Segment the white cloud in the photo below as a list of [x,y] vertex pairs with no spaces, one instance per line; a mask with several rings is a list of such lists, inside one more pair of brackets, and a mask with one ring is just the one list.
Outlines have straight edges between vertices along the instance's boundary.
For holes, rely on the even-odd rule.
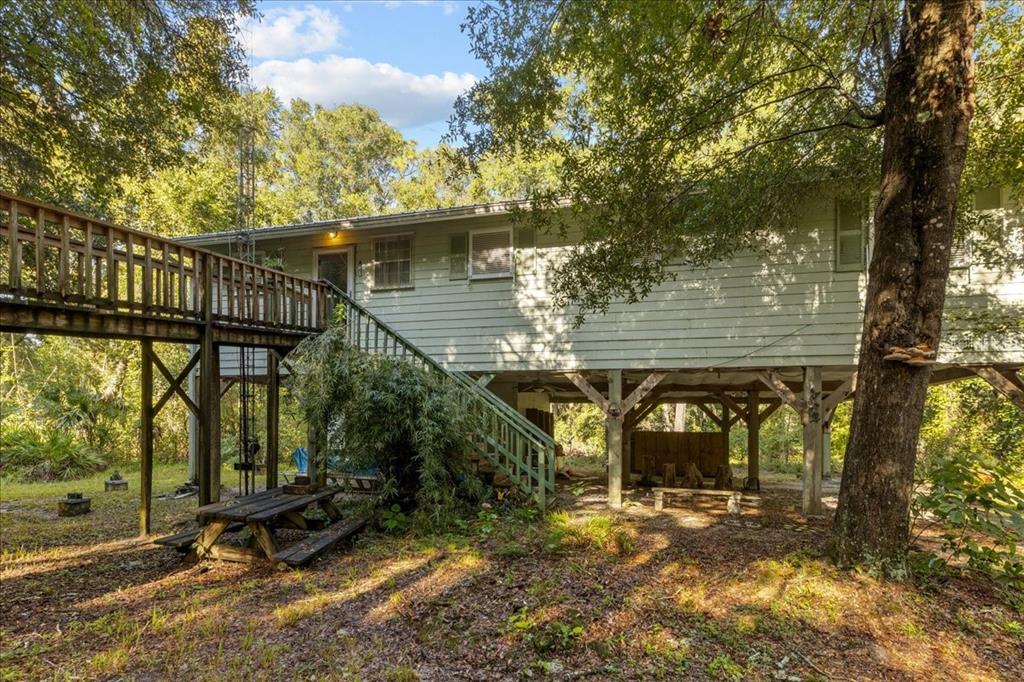
[[393,9],[398,8],[404,5],[437,5],[441,7],[444,15],[450,15],[454,14],[457,8],[457,3],[453,0],[384,0],[385,7]]
[[250,55],[258,58],[282,57],[300,54],[314,54],[337,48],[345,29],[338,17],[328,10],[312,5],[307,5],[300,7],[276,8],[269,10],[258,20],[250,20],[243,25],[240,38]]
[[306,58],[291,61],[271,60],[260,63],[251,71],[254,85],[271,87],[285,103],[296,97],[327,106],[345,103],[361,103],[378,109],[385,120],[399,128],[419,126],[448,118],[454,99],[477,81],[471,73],[452,73],[416,75],[386,63],[374,63],[358,58],[345,58],[332,55],[317,61]]

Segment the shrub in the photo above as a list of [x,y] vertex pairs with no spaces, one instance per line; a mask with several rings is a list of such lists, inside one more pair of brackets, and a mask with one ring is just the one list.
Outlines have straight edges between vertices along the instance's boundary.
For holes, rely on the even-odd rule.
[[27,481],[69,480],[86,476],[101,470],[107,465],[104,459],[87,445],[78,441],[69,432],[56,429],[38,430],[26,425],[5,424],[0,440],[0,448],[3,474]]
[[[336,324],[321,335],[306,340],[294,353],[291,387],[308,422],[321,434],[320,452],[330,454],[340,468],[350,471],[376,469],[384,481],[384,501],[412,509],[412,525],[428,531],[446,526],[484,498],[484,485],[469,466],[468,454],[472,448],[473,419],[463,407],[462,387],[439,373],[433,373],[391,356],[363,353],[349,345],[343,326]],[[315,470],[323,465],[322,461],[313,462]]]
[[597,515],[589,518],[582,522],[573,522],[565,511],[549,513],[548,519],[549,531],[545,546],[548,551],[556,552],[572,548],[588,549],[618,556],[627,556],[633,553],[635,546],[634,533],[614,518],[603,515]]
[[[988,466],[966,458],[951,458],[932,464],[925,472],[925,486],[914,496],[912,511],[916,526],[941,525],[944,551],[952,558],[963,558],[968,569],[985,573],[1016,589],[1024,588],[1024,558],[1017,550],[1024,537],[1024,491],[1015,486],[1005,465]],[[933,562],[942,562],[946,560],[937,558]]]

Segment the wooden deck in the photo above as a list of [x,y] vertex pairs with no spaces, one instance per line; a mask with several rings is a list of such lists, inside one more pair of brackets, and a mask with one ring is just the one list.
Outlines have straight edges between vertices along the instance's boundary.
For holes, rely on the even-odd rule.
[[332,292],[324,284],[201,249],[183,245],[163,237],[120,226],[35,201],[0,192],[0,331],[27,332],[198,343],[208,331],[214,343],[288,348],[324,327]]
[[[154,419],[167,402],[178,395],[199,421],[198,485],[201,505],[215,500],[220,487],[220,402],[219,349],[221,345],[269,348],[268,364],[276,370],[267,379],[267,460],[277,462],[278,362],[303,339],[322,330],[330,318],[334,295],[329,285],[317,282],[28,199],[0,193],[0,332],[46,334],[140,340],[142,361],[140,533],[149,534]],[[197,349],[182,368],[168,368],[154,350],[154,341],[193,344]],[[198,369],[200,380],[197,401],[182,387],[189,374]],[[154,377],[162,377],[168,386],[161,395],[154,395]],[[268,487],[277,486],[275,467],[267,469]]]

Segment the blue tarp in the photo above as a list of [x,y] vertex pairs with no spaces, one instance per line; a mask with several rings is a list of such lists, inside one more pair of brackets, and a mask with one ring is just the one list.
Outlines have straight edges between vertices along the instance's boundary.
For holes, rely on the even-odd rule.
[[[329,472],[341,472],[353,475],[366,476],[376,476],[378,473],[378,469],[375,465],[366,469],[357,471],[352,467],[346,464],[343,458],[337,453],[333,453],[327,457],[326,467]],[[292,459],[298,474],[302,475],[306,475],[308,471],[309,461],[309,457],[307,449],[303,447],[296,447],[292,454]]]
[[292,454],[292,459],[299,475],[307,475],[309,459],[307,450],[303,447],[296,447]]

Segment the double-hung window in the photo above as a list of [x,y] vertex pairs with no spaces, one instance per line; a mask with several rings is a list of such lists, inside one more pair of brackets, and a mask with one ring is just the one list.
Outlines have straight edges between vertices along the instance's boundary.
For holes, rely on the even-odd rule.
[[373,288],[379,290],[409,288],[413,287],[412,270],[412,246],[413,240],[411,234],[404,234],[379,237],[372,240],[373,266]]
[[836,206],[836,258],[835,267],[837,271],[863,271],[866,260],[866,250],[863,220],[863,207],[858,201],[839,200]]
[[469,269],[468,274],[471,279],[479,279],[509,277],[513,275],[513,245],[511,228],[477,230],[469,233]]

